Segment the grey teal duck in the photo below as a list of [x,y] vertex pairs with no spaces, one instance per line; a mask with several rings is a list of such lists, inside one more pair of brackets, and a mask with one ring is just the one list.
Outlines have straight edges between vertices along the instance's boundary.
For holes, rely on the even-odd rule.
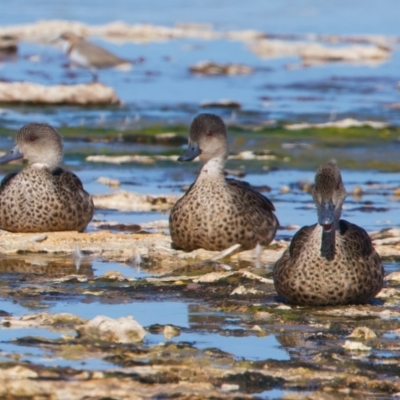
[[173,243],[177,248],[187,251],[202,248],[209,250],[223,250],[235,244],[241,244],[241,250],[254,248],[258,244],[267,245],[274,239],[279,222],[274,213],[275,208],[269,199],[251,187],[248,183],[232,179],[226,179],[224,175],[224,166],[228,156],[228,142],[225,124],[220,117],[212,114],[200,114],[193,121],[190,127],[188,149],[186,153],[179,157],[178,161],[190,161],[199,155],[201,164],[201,170],[196,180],[190,187],[184,196],[177,201],[170,214],[169,225]]
[[74,174],[61,168],[60,164],[63,156],[63,145],[61,135],[48,124],[31,123],[21,128],[17,133],[14,146],[7,154],[0,158],[0,163],[4,164],[17,159],[24,159],[28,160],[28,166],[18,173],[10,173],[2,181],[0,185],[0,228],[13,232],[71,231],[69,230],[83,231],[92,218],[94,208],[92,197],[85,191],[79,178]]
[[374,249],[369,236],[363,228],[344,220],[340,219],[342,207],[346,194],[338,166],[332,162],[328,162],[319,167],[316,174],[313,192],[313,198],[317,207],[318,223],[311,226],[306,226],[300,229],[294,236],[289,247],[275,264],[273,274],[274,283],[278,294],[292,304],[299,305],[340,305],[365,303],[371,299],[381,290],[383,283],[384,270],[379,256]]

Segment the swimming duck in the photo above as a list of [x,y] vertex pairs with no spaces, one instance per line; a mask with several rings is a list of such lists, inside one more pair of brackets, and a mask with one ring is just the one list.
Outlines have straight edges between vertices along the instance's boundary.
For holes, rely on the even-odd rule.
[[293,238],[289,247],[275,264],[273,274],[274,283],[278,294],[292,304],[299,305],[340,305],[365,303],[371,299],[381,290],[383,283],[384,270],[379,256],[374,249],[369,236],[363,228],[344,220],[340,219],[342,207],[346,194],[339,169],[336,163],[328,162],[319,166],[315,179],[315,186],[313,190],[313,198],[317,208],[318,223],[311,226],[306,226],[300,229]]
[[258,244],[267,245],[274,239],[279,222],[274,213],[275,208],[269,199],[251,187],[248,183],[232,179],[226,179],[224,175],[224,166],[228,156],[228,139],[225,125],[221,118],[213,114],[204,113],[197,116],[193,121],[190,127],[188,149],[185,154],[179,157],[177,161],[190,161],[199,155],[201,164],[201,170],[196,180],[190,187],[184,196],[177,201],[170,214],[169,225],[173,243],[177,248],[187,251],[202,248],[209,250],[223,250],[235,244],[241,244],[241,250],[254,248]]
[[63,170],[60,166],[63,154],[63,147],[61,135],[48,124],[31,123],[21,128],[17,133],[14,147],[5,155],[0,158],[0,164],[4,164],[17,159],[24,159],[28,160],[28,166],[18,173],[10,173],[2,181],[0,185],[0,228],[7,231],[18,232],[70,231],[69,230],[83,231],[92,218],[94,208],[92,197],[85,191],[79,178],[71,172]]

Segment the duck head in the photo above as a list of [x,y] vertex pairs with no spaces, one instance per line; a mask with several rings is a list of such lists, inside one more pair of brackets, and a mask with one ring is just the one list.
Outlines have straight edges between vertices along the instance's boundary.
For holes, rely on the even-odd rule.
[[207,113],[203,113],[194,118],[189,130],[189,135],[188,148],[186,152],[178,158],[178,161],[190,161],[199,156],[200,160],[203,165],[211,159],[221,159],[224,163],[228,156],[228,144],[226,128],[224,123],[220,117],[216,115]]
[[17,133],[14,146],[9,152],[0,158],[0,164],[4,164],[14,160],[21,159],[27,160],[30,165],[46,166],[50,169],[54,169],[61,163],[63,155],[63,145],[61,135],[53,128],[49,124],[32,123],[22,127]]
[[318,223],[323,227],[324,231],[329,232],[338,225],[340,218],[343,203],[346,196],[346,191],[343,184],[339,168],[335,162],[328,162],[319,166],[315,178],[315,184],[312,195],[317,208],[318,219]]

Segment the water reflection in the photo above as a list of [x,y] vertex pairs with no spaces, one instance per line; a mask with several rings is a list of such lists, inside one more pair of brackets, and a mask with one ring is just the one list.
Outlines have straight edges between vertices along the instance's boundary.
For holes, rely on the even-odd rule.
[[9,279],[11,275],[29,275],[31,279],[35,276],[41,280],[59,278],[71,275],[82,275],[91,278],[99,277],[110,271],[116,271],[128,278],[142,278],[151,275],[136,265],[131,265],[117,262],[103,261],[99,259],[79,254],[65,255],[59,255],[35,253],[29,253],[27,254],[11,254],[13,255],[0,254],[0,277],[4,279]]
[[267,359],[286,360],[290,359],[287,351],[280,348],[280,344],[275,335],[269,334],[257,335],[257,332],[248,329],[248,326],[241,324],[248,315],[244,313],[226,312],[222,312],[214,311],[204,304],[188,304],[188,314],[189,324],[192,331],[180,335],[178,339],[181,341],[195,341],[195,346],[201,349],[211,347],[215,347],[223,351],[230,353],[236,357],[257,360]]
[[19,274],[27,275],[44,276],[48,278],[57,278],[73,274],[84,275],[90,277],[94,276],[92,265],[90,261],[85,259],[79,260],[72,256],[51,256],[43,254],[27,254],[25,255],[0,255],[0,275]]
[[[189,323],[191,328],[201,330],[219,330],[227,323],[230,325],[234,324],[235,315],[234,311],[229,313],[214,311],[208,306],[203,304],[188,304],[188,311]],[[240,322],[239,321],[243,318],[244,314],[236,314],[237,318],[236,321]]]

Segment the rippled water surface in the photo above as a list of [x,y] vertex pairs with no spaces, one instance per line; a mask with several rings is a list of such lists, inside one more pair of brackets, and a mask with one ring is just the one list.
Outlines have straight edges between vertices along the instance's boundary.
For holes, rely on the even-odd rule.
[[[172,27],[177,23],[208,23],[217,31],[258,30],[269,35],[293,35],[296,41],[309,39],[310,35],[385,35],[392,50],[388,60],[371,63],[353,63],[335,62],[306,66],[296,57],[261,58],[249,50],[249,43],[232,40],[181,39],[162,42],[136,43],[112,43],[99,38],[88,38],[124,58],[144,60],[128,72],[105,70],[100,72],[100,81],[114,88],[122,102],[121,106],[103,107],[2,105],[0,109],[0,127],[16,129],[31,121],[49,122],[58,128],[82,127],[79,139],[65,136],[65,165],[80,177],[87,191],[95,195],[110,193],[121,189],[146,194],[180,194],[196,178],[198,163],[182,165],[172,160],[143,164],[134,162],[120,165],[87,161],[85,156],[93,154],[180,154],[185,146],[138,143],[114,140],[86,140],[84,130],[96,127],[120,132],[158,124],[167,127],[182,124],[187,126],[196,114],[205,110],[201,105],[204,101],[235,100],[241,108],[217,108],[210,110],[221,115],[228,124],[256,125],[332,121],[346,117],[387,122],[395,126],[399,125],[399,96],[398,86],[400,66],[398,21],[400,2],[393,0],[361,0],[322,2],[316,0],[244,1],[195,1],[173,0],[164,3],[157,0],[140,1],[112,0],[73,0],[66,2],[43,0],[15,0],[7,2],[0,15],[0,26],[32,23],[38,20],[65,19],[91,24],[104,24],[119,20],[129,23],[147,23]],[[161,333],[153,331],[146,336],[144,345],[149,347],[158,343],[187,342],[199,349],[217,348],[234,356],[236,360],[259,360],[287,361],[296,359],[300,347],[313,346],[308,337],[298,347],[294,333],[295,325],[283,328],[270,323],[271,332],[263,336],[247,327],[254,325],[248,312],[216,310],[200,298],[190,299],[161,292],[151,298],[133,293],[129,300],[53,292],[43,276],[55,279],[76,275],[95,280],[111,270],[139,281],[155,274],[139,265],[105,261],[99,258],[66,256],[54,257],[37,255],[0,256],[0,284],[8,286],[10,295],[0,299],[0,315],[19,317],[29,313],[72,313],[87,319],[100,315],[116,318],[132,315],[146,329],[157,324],[178,326],[182,334],[167,340]],[[365,142],[350,146],[342,145],[338,154],[334,146],[306,147],[289,152],[283,144],[272,152],[281,160],[253,161],[229,160],[227,167],[244,172],[244,179],[253,185],[270,187],[264,193],[273,201],[281,226],[276,240],[289,240],[299,227],[316,223],[316,213],[310,192],[303,185],[312,183],[316,165],[322,160],[341,157],[343,178],[348,194],[342,217],[362,226],[369,232],[399,225],[400,199],[393,194],[399,183],[399,138],[372,147]],[[37,82],[46,85],[89,82],[91,78],[87,71],[69,69],[66,58],[56,47],[20,42],[17,58],[0,63],[0,80]],[[101,356],[67,355],[45,346],[37,346],[25,338],[34,337],[52,340],[73,332],[34,328],[9,328],[3,325],[0,329],[0,360],[11,360],[18,354],[21,360],[43,365],[106,370],[120,368],[114,363],[103,360]],[[254,67],[254,73],[243,76],[200,76],[189,73],[189,67],[205,59],[220,63],[240,63]],[[126,212],[97,209],[93,217],[97,221],[139,224],[168,219],[168,212]],[[250,133],[246,137],[234,136],[230,142],[232,154],[247,150],[269,150],[269,138]],[[293,392],[274,389],[257,392],[263,398],[278,398]],[[295,320],[302,333],[317,332],[321,325],[305,324],[302,317]],[[120,181],[120,186],[115,190],[97,181],[102,176]],[[18,289],[37,287],[37,296],[19,297]],[[10,149],[12,136],[0,135],[0,150]],[[398,271],[397,261],[385,260],[386,273]],[[265,265],[260,273],[270,276],[272,265]],[[353,188],[361,188],[362,196],[354,195]],[[294,133],[287,142],[297,144]],[[297,319],[296,309],[288,318]],[[308,387],[298,389],[307,394]],[[323,45],[333,46],[327,39]],[[87,230],[96,230],[91,223]],[[10,170],[5,168],[1,176]]]
[[[95,37],[91,40],[128,59],[144,59],[129,72],[101,71],[101,81],[114,87],[125,106],[118,110],[80,110],[72,107],[39,109],[32,110],[4,109],[0,121],[15,126],[32,119],[39,120],[45,118],[56,124],[101,124],[108,123],[130,126],[135,118],[150,120],[190,119],[203,101],[234,100],[243,105],[237,117],[249,120],[243,111],[258,112],[257,120],[276,119],[316,120],[324,121],[345,116],[354,116],[364,119],[370,118],[398,123],[398,111],[387,106],[399,100],[397,86],[399,65],[397,16],[400,6],[396,1],[385,0],[385,6],[378,0],[370,1],[366,8],[361,1],[327,3],[289,0],[280,2],[253,1],[250,8],[237,1],[227,3],[216,1],[203,2],[174,0],[166,6],[157,2],[117,1],[112,7],[105,0],[94,7],[90,1],[74,1],[63,4],[47,1],[28,1],[20,0],[8,4],[0,18],[0,24],[11,25],[46,19],[69,19],[91,24],[103,24],[118,20],[130,23],[147,23],[169,26],[179,22],[211,23],[218,31],[254,29],[272,35],[298,35],[300,41],[306,34],[341,35],[385,35],[390,38],[391,56],[386,61],[370,63],[353,63],[333,62],[304,68],[296,57],[280,57],[261,59],[249,50],[250,44],[238,41],[189,39],[161,42],[112,44]],[[0,77],[6,80],[29,80],[43,84],[87,82],[91,75],[85,71],[77,71],[72,76],[65,67],[66,58],[59,50],[50,46],[42,46],[22,42],[20,46],[18,59],[1,64]],[[204,59],[220,63],[242,63],[254,67],[256,72],[247,76],[232,76],[200,77],[187,72],[189,67]]]

